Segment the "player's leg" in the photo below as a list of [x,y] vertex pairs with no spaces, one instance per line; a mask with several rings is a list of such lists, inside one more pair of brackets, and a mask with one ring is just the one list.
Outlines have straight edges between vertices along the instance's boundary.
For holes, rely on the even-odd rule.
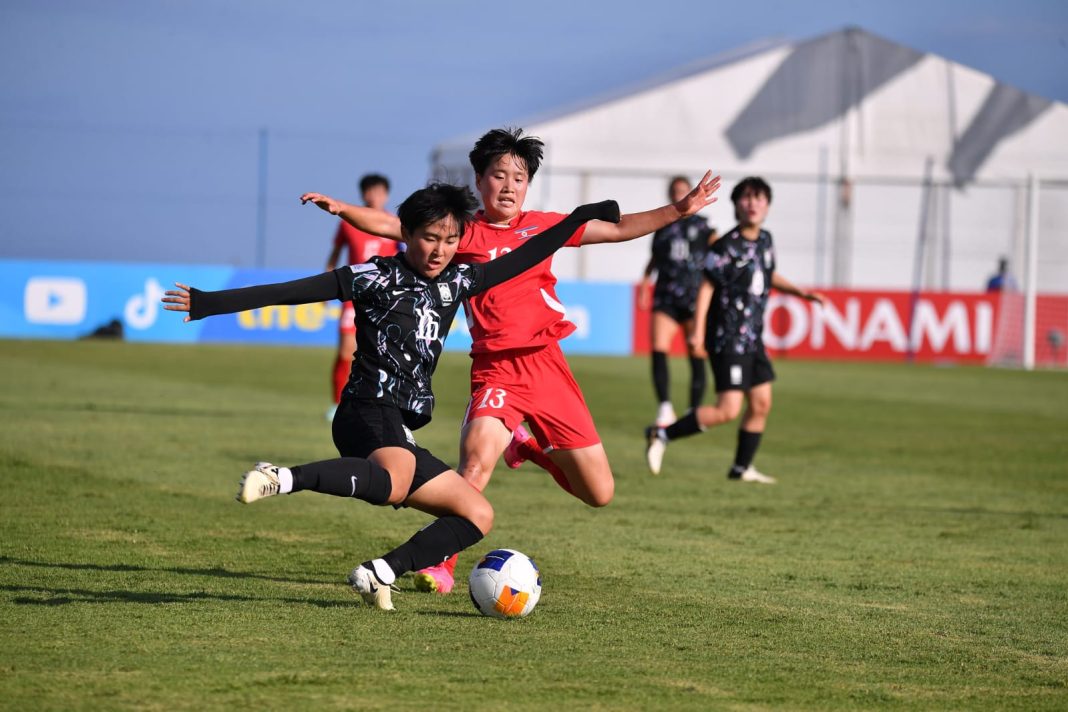
[[512,438],[512,430],[520,425],[518,421],[510,429],[497,414],[468,418],[461,429],[460,444],[460,459],[459,472],[468,483],[479,491],[484,490],[490,479],[497,462]]
[[764,383],[751,389],[747,393],[748,404],[739,429],[734,461],[728,473],[729,479],[767,484],[775,483],[775,479],[761,473],[751,466],[762,438],[772,401],[772,383]]
[[[375,559],[365,561],[350,574],[349,580],[367,602],[382,608],[391,608],[390,587],[399,575],[414,570],[418,589],[420,580],[442,565],[443,561],[456,558],[457,554],[481,540],[493,527],[493,509],[482,493],[470,486],[452,469],[438,475],[410,494],[404,504],[437,517],[396,549]],[[452,573],[448,586],[452,589]]]
[[717,394],[716,402],[712,405],[704,405],[689,411],[681,418],[666,428],[646,427],[646,458],[650,473],[659,474],[667,444],[672,440],[692,436],[707,429],[733,420],[740,414],[745,392],[749,387],[753,371],[753,357],[749,355],[730,355],[718,354],[710,358]]
[[[470,417],[474,407],[483,401],[483,393],[477,390],[473,397],[461,431],[460,446],[460,464],[459,471],[462,478],[474,491],[481,492],[487,485],[497,462],[513,435],[501,419],[491,416]],[[457,557],[453,555],[444,561],[439,561],[420,569],[416,574],[415,583],[417,590],[447,594],[453,587]],[[491,392],[490,397],[494,403],[501,405],[499,394]],[[512,417],[518,425],[519,415],[515,413]]]
[[646,430],[647,447],[646,452],[647,465],[651,473],[655,475],[659,474],[667,444],[672,441],[701,433],[711,427],[725,423],[737,418],[741,410],[745,395],[739,390],[728,390],[717,393],[716,403],[709,405],[704,405],[689,411],[681,418],[674,423],[666,427],[649,426]]
[[548,470],[560,487],[589,506],[600,507],[608,505],[614,497],[614,477],[605,451],[591,414],[580,389],[561,353],[557,353],[540,365],[540,373],[537,382],[545,387],[533,395],[528,403],[527,420],[537,442],[543,445],[542,457],[549,463],[536,462]]
[[652,373],[653,384],[658,404],[656,423],[660,425],[668,425],[676,419],[670,396],[670,381],[669,358],[672,343],[678,331],[679,323],[668,313],[660,309],[652,311],[650,326]]
[[376,505],[399,504],[406,497],[414,475],[415,459],[411,452],[401,447],[383,447],[371,453],[369,457],[343,457],[286,467],[261,462],[243,476],[236,499],[241,502],[250,503],[268,496],[294,493],[306,490],[341,497],[360,499]]
[[775,479],[758,471],[752,464],[761,441],[772,405],[772,382],[774,378],[774,372],[766,353],[762,349],[754,356],[753,375],[753,386],[746,392],[748,404],[739,429],[735,460],[728,474],[731,479],[747,482],[755,482],[765,484],[774,484]]
[[520,355],[506,353],[477,356],[472,365],[472,394],[461,433],[461,475],[481,490],[486,486],[500,457],[504,454],[508,466],[515,469],[528,460],[547,470],[561,487],[570,492],[570,486],[565,475],[545,453],[547,448],[521,426],[528,413],[538,410],[540,400],[557,391],[556,380],[565,379],[564,388],[576,388],[557,345]]
[[608,505],[614,497],[614,477],[604,447],[600,442],[594,445],[571,449],[555,448],[548,453],[549,458],[560,468],[566,478],[570,493],[588,505],[594,507],[602,507]]
[[414,534],[407,542],[378,558],[363,563],[350,573],[350,582],[366,601],[381,608],[391,608],[390,587],[401,574],[419,570],[417,580],[427,568],[432,568],[479,541],[493,526],[493,509],[481,493],[464,482],[457,473],[424,449],[416,448],[416,474],[409,493],[404,501],[406,505],[439,517]]

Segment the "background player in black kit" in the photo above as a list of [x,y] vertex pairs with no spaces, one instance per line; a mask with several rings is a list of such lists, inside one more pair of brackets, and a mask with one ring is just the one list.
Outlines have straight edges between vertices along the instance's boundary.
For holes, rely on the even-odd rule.
[[[652,290],[652,312],[650,316],[650,338],[653,384],[658,403],[656,425],[665,426],[677,420],[670,398],[670,377],[668,355],[680,326],[685,334],[691,373],[689,408],[696,408],[701,404],[706,388],[706,376],[703,347],[690,341],[695,328],[694,308],[701,281],[701,269],[708,246],[715,233],[704,217],[696,214],[681,219],[656,231],[651,242],[651,257],[645,269],[638,295],[640,309],[648,309],[652,274],[656,273],[655,285]],[[685,176],[675,176],[669,183],[668,195],[671,203],[677,203],[692,190],[690,182]]]
[[268,496],[308,490],[365,500],[372,504],[406,505],[439,517],[405,543],[377,559],[364,562],[352,571],[348,580],[368,604],[392,610],[390,588],[398,575],[434,564],[478,542],[492,527],[493,511],[488,501],[446,464],[416,444],[412,431],[430,422],[434,401],[430,382],[450,326],[462,300],[505,281],[540,263],[564,244],[583,223],[593,219],[619,221],[619,207],[612,201],[580,207],[558,224],[507,255],[485,264],[450,264],[476,203],[468,189],[439,183],[415,192],[398,209],[406,252],[290,282],[206,293],[179,283],[162,298],[168,310],[189,312],[188,320],[271,305],[309,303],[340,299],[354,303],[358,343],[350,379],[333,422],[333,439],[341,458],[286,468],[260,462],[242,478],[237,498],[246,504]]
[[821,294],[801,290],[776,272],[776,263],[771,234],[762,228],[771,200],[771,187],[760,177],[748,177],[733,189],[731,197],[739,224],[710,247],[703,269],[704,277],[697,300],[697,327],[693,339],[702,341],[709,354],[717,393],[717,403],[692,410],[668,427],[650,426],[647,430],[647,463],[652,474],[659,474],[666,445],[669,441],[701,432],[709,427],[731,421],[739,415],[744,397],[748,404],[739,430],[735,460],[727,475],[732,480],[773,484],[774,479],[757,471],[752,465],[772,404],[771,384],[775,376],[762,339],[765,309],[771,288],[822,304]]

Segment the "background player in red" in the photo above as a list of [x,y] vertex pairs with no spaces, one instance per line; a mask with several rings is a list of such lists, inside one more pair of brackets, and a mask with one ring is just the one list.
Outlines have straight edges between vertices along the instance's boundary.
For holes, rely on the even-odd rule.
[[[502,453],[511,467],[529,459],[547,470],[562,488],[592,507],[606,506],[614,496],[614,480],[608,459],[581,392],[557,343],[577,328],[564,318],[564,308],[555,294],[555,280],[549,259],[514,280],[486,291],[464,304],[472,339],[471,399],[461,435],[460,474],[477,489],[484,490]],[[458,263],[489,262],[519,247],[524,241],[563,220],[564,214],[522,210],[529,184],[541,163],[544,143],[518,129],[495,129],[480,137],[469,155],[483,207],[468,227],[455,258]],[[656,231],[711,204],[720,181],[709,172],[683,200],[648,211],[626,215],[617,223],[591,221],[573,235],[566,246],[627,241]],[[396,219],[318,194],[308,193],[301,197],[369,232],[395,238],[400,234]],[[446,594],[453,586],[455,558],[418,574],[416,586]],[[533,436],[521,426],[524,420],[530,425]]]
[[[366,263],[372,256],[393,256],[405,243],[367,233],[342,220],[339,224],[326,265],[326,271],[332,271],[343,265]],[[339,320],[338,348],[332,371],[333,404],[327,412],[327,419],[332,421],[350,373],[355,349],[355,314],[351,302],[344,302]],[[389,200],[390,184],[386,177],[378,174],[367,174],[360,179],[359,186],[363,203],[366,208],[384,213]],[[346,261],[341,261],[344,252]]]

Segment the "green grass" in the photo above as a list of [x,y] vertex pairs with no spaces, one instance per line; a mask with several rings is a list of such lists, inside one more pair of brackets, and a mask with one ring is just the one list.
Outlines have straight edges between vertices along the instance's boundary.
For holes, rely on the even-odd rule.
[[[655,412],[646,360],[571,358],[607,446],[617,479],[616,501],[595,511],[566,496],[538,469],[499,470],[486,493],[497,510],[496,530],[459,564],[468,571],[477,553],[502,545],[535,555],[543,571],[544,594],[536,612],[522,621],[494,621],[475,614],[462,581],[448,598],[415,593],[405,578],[392,615],[363,607],[343,583],[350,567],[403,541],[427,520],[422,514],[309,494],[241,506],[231,499],[239,476],[257,458],[292,464],[335,455],[324,421],[331,355],[326,350],[0,341],[0,707],[8,709],[883,709],[1068,709],[1068,375],[968,368],[777,362],[776,402],[757,464],[781,480],[774,488],[726,482],[735,431],[729,426],[669,447],[661,478],[645,473],[640,431]],[[419,433],[421,444],[454,462],[459,420],[465,403],[468,358],[450,353],[439,367],[437,420]],[[673,363],[680,403],[683,368]]]

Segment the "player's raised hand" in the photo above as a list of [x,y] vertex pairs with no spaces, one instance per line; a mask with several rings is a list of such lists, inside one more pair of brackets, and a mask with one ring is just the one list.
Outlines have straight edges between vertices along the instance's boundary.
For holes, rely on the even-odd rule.
[[826,298],[822,293],[816,292],[805,292],[802,296],[805,300],[812,301],[822,306],[824,303]]
[[338,215],[343,208],[343,203],[325,195],[313,192],[309,192],[304,194],[300,197],[301,203],[304,204],[311,202],[321,209],[333,215]]
[[[190,286],[175,282],[175,286],[179,288],[175,290],[167,290],[161,300],[164,304],[164,309],[172,311],[186,312],[190,312]],[[188,323],[191,319],[187,315],[183,321]]]
[[694,189],[675,205],[681,217],[687,217],[695,214],[700,210],[715,202],[717,198],[713,196],[720,186],[720,176],[712,176],[711,171],[707,171]]

